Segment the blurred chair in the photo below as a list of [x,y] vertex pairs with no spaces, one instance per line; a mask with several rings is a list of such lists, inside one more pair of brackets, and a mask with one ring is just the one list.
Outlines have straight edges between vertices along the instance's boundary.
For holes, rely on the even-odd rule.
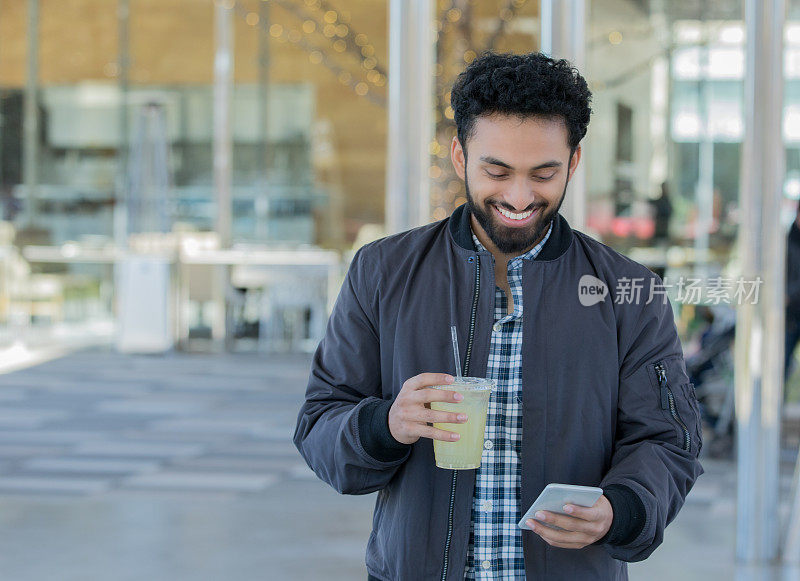
[[327,319],[327,270],[317,267],[304,267],[299,265],[283,266],[248,266],[233,267],[231,280],[234,288],[242,290],[243,303],[240,307],[243,320],[238,323],[246,325],[251,318],[257,320],[258,336],[258,350],[268,352],[312,352],[322,337]]
[[33,274],[30,265],[21,254],[18,245],[47,240],[49,234],[41,230],[30,229],[17,232],[12,223],[3,220],[0,224],[0,321],[7,324],[13,320],[29,323],[39,318],[46,318],[53,322],[63,321],[63,278],[57,274]]
[[[215,279],[218,266],[209,264],[179,264],[178,276],[180,281],[178,301],[179,319],[177,335],[183,347],[189,339],[212,339],[212,325],[207,316],[209,305],[214,309],[215,291]],[[182,226],[176,234],[176,240],[179,251],[194,252],[211,251],[220,249],[220,239],[218,233],[192,231]]]
[[25,318],[27,322],[32,323],[43,317],[47,318],[51,323],[57,323],[63,321],[64,307],[64,283],[62,275],[52,274],[32,274],[19,271],[22,276],[11,282],[10,288],[9,315],[16,317]]
[[18,249],[14,245],[16,231],[12,223],[3,220],[0,224],[0,322],[8,324],[11,299],[11,288],[15,280],[28,275],[30,270],[27,264],[20,254]]

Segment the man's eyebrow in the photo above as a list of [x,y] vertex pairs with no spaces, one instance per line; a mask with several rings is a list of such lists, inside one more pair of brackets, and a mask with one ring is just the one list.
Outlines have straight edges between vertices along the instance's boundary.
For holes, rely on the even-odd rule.
[[[500,166],[509,169],[514,169],[513,167],[506,163],[498,159],[491,156],[481,156],[480,160],[488,164]],[[535,171],[543,169],[552,168],[557,168],[562,166],[562,162],[554,160],[546,162],[532,168],[530,171]]]

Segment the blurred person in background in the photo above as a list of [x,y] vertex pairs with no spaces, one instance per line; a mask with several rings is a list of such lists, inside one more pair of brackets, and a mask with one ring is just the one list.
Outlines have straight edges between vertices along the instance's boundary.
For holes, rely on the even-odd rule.
[[[785,337],[785,353],[784,382],[788,381],[793,367],[793,353],[800,338],[800,205],[798,205],[795,219],[792,223],[787,238],[786,283]],[[788,386],[784,385],[784,403],[788,400]]]
[[[369,578],[385,581],[457,579],[627,579],[626,561],[644,560],[662,543],[666,525],[674,519],[702,468],[696,459],[702,446],[699,413],[689,382],[669,301],[621,301],[620,282],[641,280],[646,290],[661,283],[648,269],[569,226],[559,211],[581,156],[580,142],[589,124],[591,94],[583,77],[567,62],[536,53],[517,55],[489,53],[475,59],[457,79],[450,96],[458,132],[451,145],[452,162],[466,189],[467,201],[446,219],[367,244],[354,257],[313,362],[304,404],[299,413],[294,442],[307,462],[320,478],[345,495],[378,492],[366,559]],[[430,410],[433,401],[459,402],[456,392],[431,388],[452,382],[451,325],[456,327],[462,347],[464,375],[496,379],[497,386],[490,398],[480,468],[460,471],[436,468],[432,440],[454,441],[453,433],[430,424],[459,424],[470,420],[462,414]],[[516,524],[548,482],[602,487],[603,493],[593,507],[566,506],[563,513],[543,512],[521,529]],[[590,284],[597,293],[580,294]]]
[[655,228],[653,238],[654,243],[669,243],[669,224],[673,209],[668,190],[668,186],[667,182],[662,182],[660,196],[650,201],[653,211],[654,224]]

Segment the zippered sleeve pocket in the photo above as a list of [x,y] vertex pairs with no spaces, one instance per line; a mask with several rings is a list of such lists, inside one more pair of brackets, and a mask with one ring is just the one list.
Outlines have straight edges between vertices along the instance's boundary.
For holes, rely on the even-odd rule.
[[699,407],[699,403],[697,399],[695,387],[693,383],[681,384],[681,388],[684,393],[685,398],[688,400],[697,419],[695,423],[695,438],[697,443],[698,454],[702,448],[702,426],[701,415]]
[[682,355],[669,356],[648,364],[648,373],[652,387],[657,390],[659,406],[665,418],[674,426],[676,433],[675,443],[683,450],[697,454],[702,446],[699,409],[694,392],[694,387],[688,380]]

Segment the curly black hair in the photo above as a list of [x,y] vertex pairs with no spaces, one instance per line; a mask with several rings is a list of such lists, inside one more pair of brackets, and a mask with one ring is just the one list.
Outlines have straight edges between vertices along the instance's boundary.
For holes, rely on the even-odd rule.
[[586,133],[591,113],[591,93],[584,78],[567,60],[556,60],[537,52],[524,54],[498,53],[487,51],[470,63],[457,79],[451,91],[451,105],[453,109],[458,138],[466,154],[466,141],[473,135],[476,121],[479,116],[499,113],[524,118],[534,116],[543,116],[549,118],[563,118],[569,133],[568,142],[573,153]]

